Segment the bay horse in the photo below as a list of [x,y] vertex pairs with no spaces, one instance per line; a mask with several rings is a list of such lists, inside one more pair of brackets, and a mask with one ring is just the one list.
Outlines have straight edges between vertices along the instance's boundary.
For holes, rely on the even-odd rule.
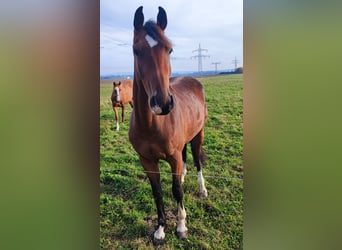
[[133,42],[134,64],[133,96],[134,106],[130,121],[129,140],[138,154],[141,163],[149,179],[157,208],[158,220],[158,225],[154,235],[154,242],[158,244],[165,236],[164,230],[166,223],[159,169],[158,164],[159,160],[165,160],[170,164],[172,172],[172,189],[173,195],[177,202],[178,210],[176,233],[179,238],[186,238],[188,230],[186,226],[186,213],[183,201],[183,184],[186,171],[186,146],[190,141],[194,162],[197,168],[200,196],[207,197],[207,192],[202,172],[202,165],[206,157],[203,151],[202,146],[204,139],[204,128],[207,115],[203,86],[199,81],[191,77],[184,77],[170,78],[171,69],[170,62],[170,55],[173,46],[163,33],[167,25],[167,18],[165,10],[160,6],[157,18],[157,22],[149,21],[144,24],[143,6],[136,10],[134,18],[134,35]]
[[124,122],[124,119],[125,107],[128,102],[133,109],[133,81],[129,79],[126,80],[120,81],[114,81],[113,84],[113,89],[111,97],[112,104],[115,116],[116,124],[116,131],[119,131],[120,125],[119,127],[119,122],[118,107],[122,107],[122,112],[121,119],[122,117],[122,122]]

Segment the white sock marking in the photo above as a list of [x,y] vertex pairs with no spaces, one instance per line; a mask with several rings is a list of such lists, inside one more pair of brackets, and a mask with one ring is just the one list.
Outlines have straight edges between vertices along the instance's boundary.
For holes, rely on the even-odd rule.
[[181,183],[183,184],[184,183],[184,179],[187,172],[186,165],[185,161],[184,163],[183,161],[183,169],[181,177]]
[[154,234],[154,238],[158,240],[161,240],[165,238],[164,227],[160,225],[158,229]]
[[158,42],[151,37],[152,36],[146,35],[145,38],[151,48],[152,48],[158,44]]
[[120,126],[119,125],[119,121],[117,121],[116,124],[116,131],[119,131]]
[[202,196],[207,197],[207,191],[205,187],[205,181],[202,174],[202,171],[199,171],[198,174],[198,181],[200,189],[200,193]]
[[179,204],[178,207],[178,216],[177,227],[176,231],[179,232],[186,232],[188,230],[185,224],[186,222],[186,212],[184,207],[183,210]]

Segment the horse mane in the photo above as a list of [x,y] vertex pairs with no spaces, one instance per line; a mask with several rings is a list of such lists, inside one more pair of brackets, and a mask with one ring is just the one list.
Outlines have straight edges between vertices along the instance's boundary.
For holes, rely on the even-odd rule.
[[171,43],[168,39],[164,34],[163,30],[161,29],[155,21],[151,20],[150,20],[146,22],[144,26],[145,30],[149,36],[150,36],[159,43],[166,47],[170,47],[171,49],[172,45]]

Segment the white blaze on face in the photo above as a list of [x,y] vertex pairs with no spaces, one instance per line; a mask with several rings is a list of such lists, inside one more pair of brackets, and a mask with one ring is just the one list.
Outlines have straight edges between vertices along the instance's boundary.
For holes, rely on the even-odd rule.
[[158,44],[158,42],[151,37],[152,36],[146,35],[145,38],[151,48],[152,48]]
[[161,240],[165,238],[164,227],[160,225],[158,229],[154,234],[154,238],[158,240]]
[[119,87],[115,87],[115,90],[117,94],[116,99],[117,102],[120,102],[121,100],[120,96],[120,92]]

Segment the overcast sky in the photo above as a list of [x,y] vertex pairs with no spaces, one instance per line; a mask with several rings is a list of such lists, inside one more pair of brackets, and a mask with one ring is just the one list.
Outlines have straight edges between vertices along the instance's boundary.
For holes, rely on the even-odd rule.
[[215,70],[215,66],[212,62],[221,62],[217,66],[218,70],[234,69],[233,59],[237,58],[239,67],[243,65],[243,0],[137,0],[100,0],[100,71],[101,75],[133,72],[133,55],[132,50],[133,28],[133,20],[135,11],[139,6],[143,6],[143,10],[145,21],[151,19],[156,20],[159,5],[167,11],[168,23],[165,32],[167,36],[173,45],[173,50],[171,63],[172,67],[172,71],[198,71],[198,63],[197,59],[190,59],[198,53],[194,52],[201,43],[201,48],[209,50],[201,54],[208,55],[211,57],[203,59],[203,70]]

